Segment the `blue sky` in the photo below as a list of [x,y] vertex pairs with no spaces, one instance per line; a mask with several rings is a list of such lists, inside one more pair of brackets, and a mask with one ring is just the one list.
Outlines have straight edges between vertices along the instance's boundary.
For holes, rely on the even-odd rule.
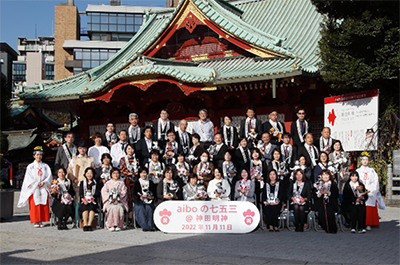
[[[35,23],[37,26],[37,36],[53,36],[54,28],[54,6],[60,3],[65,3],[68,1],[66,0],[0,0],[0,42],[7,42],[15,51],[17,47],[17,37],[35,38]],[[121,0],[122,5],[150,6],[165,7],[166,3],[166,0]],[[92,5],[103,4],[109,5],[110,1],[108,0],[75,0],[75,4],[78,8],[79,11],[85,11],[88,4],[94,4]],[[86,20],[82,17],[82,26],[86,27]]]

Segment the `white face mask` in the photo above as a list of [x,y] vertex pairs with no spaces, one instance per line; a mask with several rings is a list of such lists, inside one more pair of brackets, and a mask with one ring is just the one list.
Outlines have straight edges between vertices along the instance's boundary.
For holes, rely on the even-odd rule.
[[208,159],[207,157],[201,157],[201,162],[206,163]]

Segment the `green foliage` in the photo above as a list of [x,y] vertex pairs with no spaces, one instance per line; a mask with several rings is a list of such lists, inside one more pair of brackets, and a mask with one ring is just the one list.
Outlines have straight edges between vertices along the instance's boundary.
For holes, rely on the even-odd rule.
[[382,116],[379,120],[379,126],[377,132],[379,136],[378,140],[378,146],[377,151],[371,153],[371,157],[370,161],[369,166],[375,169],[379,177],[381,191],[384,195],[386,189],[387,179],[387,167],[389,164],[393,164],[393,150],[400,150],[400,141],[399,137],[400,129],[400,121],[399,116],[395,113],[398,113],[398,107],[393,105],[389,105],[386,110]]
[[354,92],[372,89],[380,89],[385,103],[387,99],[398,100],[399,65],[400,59],[400,36],[398,11],[400,6],[398,1],[314,1],[313,2],[319,12],[327,16],[321,27],[321,39],[319,43],[319,54],[321,58],[320,65],[324,80],[330,82],[333,88],[341,92]]

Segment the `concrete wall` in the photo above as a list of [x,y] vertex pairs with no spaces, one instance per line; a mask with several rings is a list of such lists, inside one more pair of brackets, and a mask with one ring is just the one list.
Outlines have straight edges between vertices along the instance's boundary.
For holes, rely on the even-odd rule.
[[35,82],[41,82],[43,78],[44,61],[44,57],[42,53],[36,52],[37,53],[29,52],[31,53],[27,53],[26,60],[26,85],[31,86],[35,85]]
[[60,80],[72,76],[73,72],[64,67],[64,60],[73,60],[73,54],[72,49],[66,50],[62,47],[65,40],[78,40],[80,37],[80,20],[78,10],[76,6],[72,6],[60,3],[62,4],[55,6],[55,68],[55,80]]

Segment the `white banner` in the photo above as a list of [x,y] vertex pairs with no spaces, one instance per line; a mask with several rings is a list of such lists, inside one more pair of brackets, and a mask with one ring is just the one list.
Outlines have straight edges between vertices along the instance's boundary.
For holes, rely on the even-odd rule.
[[374,90],[372,91],[368,91],[325,98],[325,113],[324,127],[331,127],[331,136],[335,139],[340,140],[345,151],[354,151],[377,150],[377,146],[378,136],[376,132],[378,127],[378,90]]
[[157,206],[154,213],[154,222],[161,231],[168,233],[247,233],[253,231],[258,225],[260,221],[260,215],[256,206],[250,202],[234,201],[166,201]]

